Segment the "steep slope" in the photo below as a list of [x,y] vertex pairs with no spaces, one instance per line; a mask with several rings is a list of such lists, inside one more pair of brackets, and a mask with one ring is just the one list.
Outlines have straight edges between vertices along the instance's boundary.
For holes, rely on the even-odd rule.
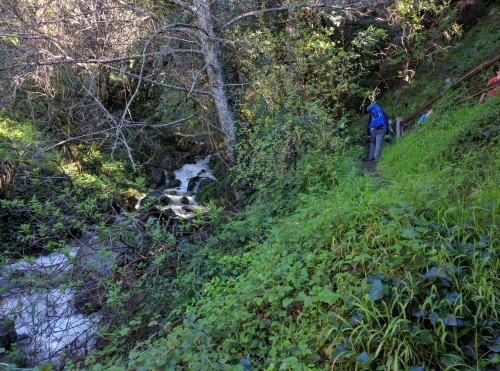
[[[134,350],[127,361],[117,361],[114,369],[171,369],[206,370],[221,369],[258,370],[437,369],[492,369],[500,362],[499,245],[500,124],[498,113],[499,97],[482,104],[453,106],[453,99],[444,99],[432,117],[385,151],[379,165],[381,179],[358,174],[357,151],[335,154],[316,153],[302,159],[303,179],[295,179],[302,186],[291,214],[272,216],[270,203],[255,204],[245,215],[245,219],[228,224],[224,232],[211,242],[207,248],[221,250],[208,253],[214,273],[212,281],[205,284],[196,302],[182,310],[182,324],[165,324],[165,333]],[[238,239],[245,242],[243,247],[234,243]]]

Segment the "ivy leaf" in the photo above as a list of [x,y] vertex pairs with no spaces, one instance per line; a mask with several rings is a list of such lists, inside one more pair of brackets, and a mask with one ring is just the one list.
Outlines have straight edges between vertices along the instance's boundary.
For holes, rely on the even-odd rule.
[[448,368],[450,368],[450,369],[455,367],[457,359],[461,359],[460,356],[457,355],[453,353],[451,353],[449,354],[443,355],[440,359],[443,364]]
[[414,228],[410,226],[405,229],[401,235],[403,237],[409,239],[414,239],[419,237],[420,235]]
[[497,337],[494,344],[489,344],[488,343],[487,348],[493,352],[498,353],[500,352],[500,337]]
[[437,269],[434,265],[423,277],[430,280],[436,278],[437,274]]
[[408,254],[400,256],[393,256],[389,258],[389,264],[391,268],[398,266],[404,263],[410,259],[412,257]]
[[433,312],[429,314],[429,320],[430,320],[432,325],[435,325],[437,323],[438,319],[438,315],[435,313]]
[[456,326],[458,325],[456,317],[452,314],[448,314],[443,318],[443,322],[445,325],[452,326]]
[[318,293],[317,298],[320,301],[329,304],[333,304],[335,295],[334,294],[330,289],[325,288],[320,292]]
[[320,360],[322,358],[316,353],[310,353],[312,354],[308,354],[303,360],[304,362],[308,364],[312,364]]
[[359,362],[360,362],[363,367],[368,367],[370,364],[372,360],[372,356],[371,356],[366,352],[362,352],[364,353],[359,354],[357,358],[355,359]]
[[389,264],[391,268],[398,266],[404,263],[405,260],[404,257],[400,256],[389,257]]
[[455,291],[447,295],[446,299],[450,301],[451,303],[455,303],[458,298],[460,297],[460,294],[457,292]]
[[386,279],[386,277],[385,275],[380,273],[375,273],[377,274],[370,274],[366,279],[367,284],[372,284],[377,280],[382,280]]
[[388,291],[388,289],[387,285],[383,284],[381,280],[376,278],[373,282],[373,284],[369,294],[368,293],[368,298],[373,301],[375,301],[382,298]]
[[345,348],[341,346],[336,346],[331,352],[331,356],[332,358],[336,358],[343,353],[347,351],[346,350]]
[[241,366],[242,366],[244,371],[249,371],[253,369],[253,367],[251,363],[248,359],[244,358],[241,358],[240,361]]
[[417,333],[413,335],[413,339],[416,343],[427,344],[434,344],[435,342],[433,337],[433,333],[429,330],[422,330],[417,332]]

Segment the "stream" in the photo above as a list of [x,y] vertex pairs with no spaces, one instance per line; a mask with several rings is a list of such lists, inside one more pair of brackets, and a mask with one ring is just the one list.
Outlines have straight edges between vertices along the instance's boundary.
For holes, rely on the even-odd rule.
[[[32,365],[51,363],[57,368],[62,367],[66,358],[84,357],[90,353],[96,344],[97,338],[95,334],[100,322],[99,312],[88,315],[80,314],[75,307],[75,292],[68,283],[68,274],[74,267],[74,259],[78,259],[78,250],[82,248],[70,247],[65,251],[9,263],[0,268],[0,318],[12,320],[17,336],[17,348],[21,355]],[[166,188],[159,193],[168,197],[168,204],[163,209],[171,208],[176,217],[188,220],[195,217],[196,213],[203,209],[196,201],[195,196],[202,179],[216,180],[208,165],[210,156],[196,160],[196,164],[187,164],[174,172],[178,187]],[[94,237],[91,233],[79,241],[92,241]],[[136,206],[136,210],[141,208],[141,201]]]

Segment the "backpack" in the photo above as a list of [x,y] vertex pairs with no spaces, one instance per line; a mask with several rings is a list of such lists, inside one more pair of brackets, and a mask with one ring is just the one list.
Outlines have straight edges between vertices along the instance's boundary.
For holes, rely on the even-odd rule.
[[371,130],[371,128],[378,129],[383,127],[383,128],[387,129],[387,124],[382,110],[378,105],[374,104],[368,108],[371,116],[371,119],[369,127]]

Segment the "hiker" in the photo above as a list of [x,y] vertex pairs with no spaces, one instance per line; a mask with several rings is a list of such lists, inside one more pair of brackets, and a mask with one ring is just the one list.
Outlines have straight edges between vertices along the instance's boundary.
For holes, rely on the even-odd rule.
[[431,107],[428,111],[419,118],[418,123],[421,123],[429,117],[427,116],[429,116],[433,113],[433,109]]
[[386,131],[388,132],[389,128],[386,115],[380,107],[375,103],[373,103],[366,108],[366,112],[370,114],[368,128],[370,132],[370,146],[369,161],[378,161],[379,156],[380,158],[382,144]]
[[388,122],[389,131],[390,132],[386,133],[385,140],[386,143],[391,144],[393,140],[394,132],[392,124],[393,124],[393,119],[389,117]]
[[[493,67],[493,71],[494,77],[490,78],[487,83],[486,87],[487,87],[496,83],[500,81],[500,66]],[[499,90],[498,87],[496,87],[482,94],[480,98],[479,103],[483,103],[485,97],[493,97],[497,94]]]

